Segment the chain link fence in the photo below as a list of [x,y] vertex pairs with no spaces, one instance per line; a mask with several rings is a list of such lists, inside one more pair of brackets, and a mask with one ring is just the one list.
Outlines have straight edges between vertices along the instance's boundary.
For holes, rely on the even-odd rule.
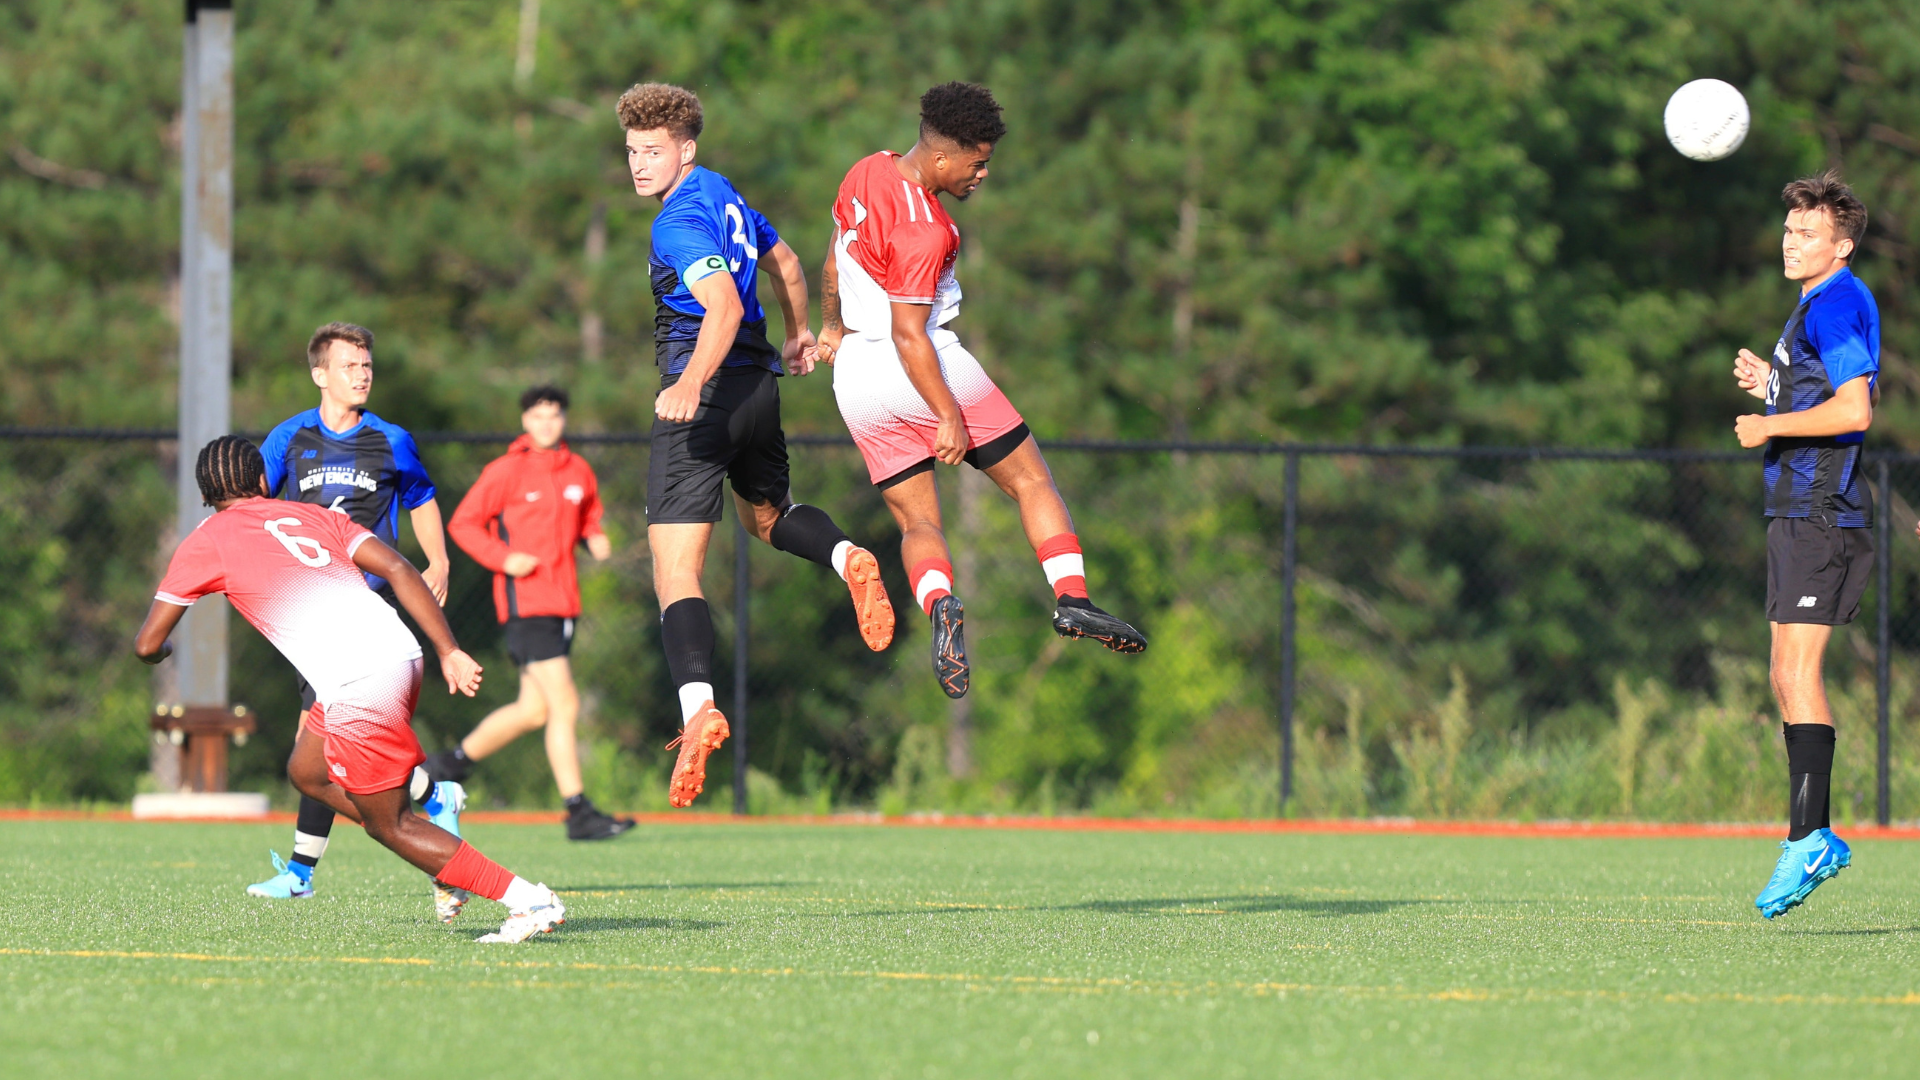
[[[736,809],[1053,810],[1148,813],[1771,819],[1778,816],[1782,758],[1765,680],[1764,540],[1757,455],[1682,452],[1395,448],[1050,441],[1042,444],[1082,535],[1095,601],[1142,626],[1154,643],[1143,657],[1118,657],[1050,634],[1049,595],[1010,503],[972,470],[941,473],[947,527],[968,612],[975,690],[960,704],[939,695],[897,555],[897,529],[844,437],[793,437],[795,499],[824,506],[857,541],[875,548],[902,616],[895,646],[879,655],[863,648],[842,587],[829,572],[744,539],[731,522],[718,531],[706,578],[722,644],[717,664],[733,673],[734,764],[717,763],[713,790],[730,788]],[[176,449],[169,433],[0,430],[0,802],[124,800],[146,769],[151,676],[127,650],[169,548]],[[582,576],[585,608],[575,646],[590,790],[638,807],[658,798],[678,709],[664,669],[644,531],[645,436],[577,434],[570,444],[596,468],[616,555]],[[1911,657],[1920,654],[1920,547],[1911,539],[1920,455],[1868,454],[1883,558],[1859,619],[1838,633],[1826,667],[1843,739],[1834,792],[1838,818],[1886,821],[1920,801]],[[428,747],[450,744],[517,689],[494,622],[488,573],[456,552],[448,614],[457,634],[489,668],[480,702],[426,694],[417,724]],[[250,628],[234,626],[230,693],[261,714],[261,733],[233,756],[237,785],[277,791],[298,705],[291,670]],[[446,515],[506,439],[492,435],[421,435]],[[524,740],[481,774],[482,796],[510,806],[553,802],[537,740]]]

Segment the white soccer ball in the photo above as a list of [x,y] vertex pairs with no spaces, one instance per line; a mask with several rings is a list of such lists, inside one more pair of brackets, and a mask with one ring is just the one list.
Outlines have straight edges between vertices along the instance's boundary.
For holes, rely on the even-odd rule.
[[1664,113],[1665,130],[1672,146],[1683,155],[1696,161],[1715,161],[1727,157],[1742,145],[1750,126],[1750,113],[1746,100],[1734,86],[1718,79],[1698,79],[1683,85],[1670,98]]

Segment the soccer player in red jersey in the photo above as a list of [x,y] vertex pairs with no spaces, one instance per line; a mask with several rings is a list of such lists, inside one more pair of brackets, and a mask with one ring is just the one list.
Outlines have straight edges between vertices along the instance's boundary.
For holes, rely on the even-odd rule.
[[409,725],[422,682],[422,650],[393,609],[367,588],[363,572],[383,577],[433,644],[448,691],[475,695],[483,669],[460,648],[426,580],[407,560],[346,516],[315,505],[270,499],[263,458],[250,441],[223,435],[199,451],[196,478],[205,503],[216,509],[176,549],[134,647],[143,662],[158,664],[173,652],[168,637],[188,607],[203,596],[224,592],[237,611],[276,646],[315,689],[317,701],[297,739],[287,773],[297,789],[363,825],[370,836],[445,886],[504,902],[510,913],[500,931],[478,938],[482,942],[519,942],[564,922],[565,908],[557,895],[500,867],[455,836],[412,812],[408,783],[425,757]]
[[844,178],[834,205],[834,241],[823,271],[823,327],[814,354],[835,366],[834,389],[841,413],[903,534],[902,555],[915,596],[933,622],[933,667],[948,696],[964,696],[969,684],[961,602],[953,593],[950,554],[943,535],[933,471],[935,462],[979,468],[1018,503],[1023,528],[1057,597],[1052,626],[1063,638],[1091,637],[1117,652],[1143,652],[1148,642],[1138,630],[1090,603],[1079,543],[1069,513],[1037,445],[1019,414],[947,325],[957,316],[962,292],[953,273],[961,236],[940,198],[944,194],[963,201],[984,181],[995,145],[1006,132],[998,104],[985,87],[953,81],[922,95],[919,139],[906,155],[882,151],[859,161]]
[[597,561],[611,557],[611,543],[600,523],[602,514],[595,473],[587,460],[572,453],[564,441],[569,394],[558,386],[544,385],[528,389],[520,398],[525,434],[513,441],[506,454],[488,464],[453,513],[447,529],[457,544],[481,565],[494,572],[494,598],[509,656],[520,669],[519,699],[492,712],[454,748],[431,755],[427,770],[433,780],[465,781],[475,763],[495,753],[523,734],[544,728],[546,753],[567,812],[566,832],[571,840],[611,839],[634,827],[634,819],[602,813],[585,794],[575,736],[579,702],[569,658],[576,620],[582,611],[574,549],[583,543]]

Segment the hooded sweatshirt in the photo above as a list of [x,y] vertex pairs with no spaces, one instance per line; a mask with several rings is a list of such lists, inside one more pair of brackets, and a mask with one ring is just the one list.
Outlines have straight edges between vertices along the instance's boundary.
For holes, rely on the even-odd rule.
[[[529,436],[522,435],[511,444],[506,454],[490,463],[457,507],[446,528],[456,544],[482,566],[494,571],[494,595],[497,617],[503,624],[511,617],[576,617],[581,613],[574,549],[586,537],[603,534],[596,477],[587,461],[571,453],[563,441],[547,452],[535,449]],[[511,551],[535,555],[540,564],[524,577],[512,578],[504,573],[504,561]]]

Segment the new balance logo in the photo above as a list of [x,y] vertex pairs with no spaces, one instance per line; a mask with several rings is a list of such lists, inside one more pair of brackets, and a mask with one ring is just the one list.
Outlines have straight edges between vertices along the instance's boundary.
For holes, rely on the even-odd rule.
[[302,452],[301,457],[303,459],[311,459],[317,457],[317,450],[313,449],[307,449]]
[[1813,596],[1803,596],[1798,599],[1797,608],[1811,608],[1817,605],[1817,597]]

